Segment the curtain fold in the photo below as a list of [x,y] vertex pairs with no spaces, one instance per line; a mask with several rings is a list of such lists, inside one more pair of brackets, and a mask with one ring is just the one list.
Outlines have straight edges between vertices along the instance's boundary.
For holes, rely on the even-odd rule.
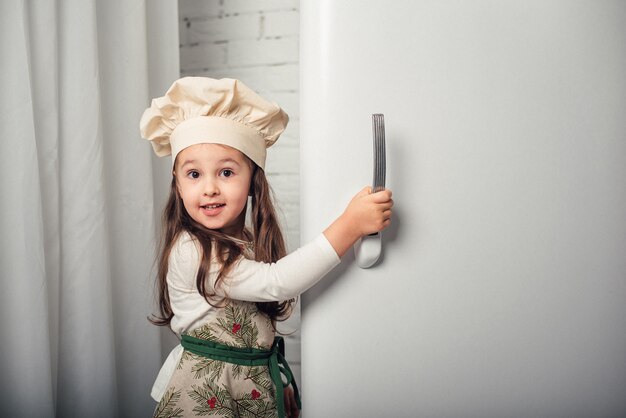
[[[2,412],[15,417],[76,417],[149,416],[156,405],[148,394],[162,361],[161,331],[145,319],[154,310],[153,271],[156,217],[162,205],[162,190],[168,187],[152,174],[167,171],[167,162],[156,161],[149,146],[139,138],[138,121],[150,98],[160,94],[178,75],[177,1],[151,2],[145,0],[85,1],[9,1],[0,2],[1,24],[0,133],[3,146],[0,152],[0,233],[2,245],[0,256],[0,307],[1,321],[0,392]],[[153,44],[149,35],[157,26],[170,36],[166,43]]]

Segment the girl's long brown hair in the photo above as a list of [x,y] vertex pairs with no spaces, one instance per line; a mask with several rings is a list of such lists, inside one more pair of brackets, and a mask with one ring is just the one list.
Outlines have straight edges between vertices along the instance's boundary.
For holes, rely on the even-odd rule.
[[[174,314],[171,308],[166,278],[168,270],[168,258],[171,250],[180,234],[185,231],[196,237],[201,247],[200,264],[196,279],[196,284],[198,291],[208,303],[215,307],[223,306],[213,290],[207,288],[206,278],[211,266],[212,246],[216,252],[215,256],[221,263],[215,286],[220,286],[232,268],[234,262],[244,254],[242,248],[226,235],[216,230],[209,229],[193,220],[186,211],[178,190],[175,176],[173,176],[168,200],[162,218],[162,231],[157,259],[158,270],[157,275],[158,304],[160,315],[148,318],[151,323],[161,326],[169,325]],[[255,261],[275,262],[286,255],[285,243],[272,201],[271,191],[263,170],[251,162],[253,169],[251,188],[251,220],[252,232],[246,227],[243,232],[245,240],[253,242]],[[273,323],[288,318],[295,300],[286,301],[278,302],[256,302],[258,309],[269,316]]]

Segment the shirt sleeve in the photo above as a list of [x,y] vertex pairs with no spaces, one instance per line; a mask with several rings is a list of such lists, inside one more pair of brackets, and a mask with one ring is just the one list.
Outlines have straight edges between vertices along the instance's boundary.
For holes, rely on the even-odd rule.
[[[242,257],[234,263],[230,272],[215,290],[215,285],[220,265],[216,262],[212,262],[208,278],[208,283],[214,290],[217,295],[233,299],[254,302],[267,302],[288,300],[299,295],[309,289],[331,270],[340,263],[340,259],[336,252],[322,232],[312,241],[274,263],[266,263],[247,259]],[[192,237],[187,234],[173,248],[169,261],[168,284],[182,290],[196,290],[196,278],[200,258],[198,248]]]

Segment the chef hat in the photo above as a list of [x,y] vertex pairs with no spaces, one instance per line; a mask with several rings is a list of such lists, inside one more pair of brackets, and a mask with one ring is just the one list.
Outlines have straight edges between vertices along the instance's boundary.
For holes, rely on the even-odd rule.
[[174,82],[164,96],[153,99],[150,107],[145,110],[140,121],[140,129],[142,137],[150,141],[156,154],[160,156],[172,155],[172,165],[178,153],[185,148],[198,143],[214,143],[228,145],[242,152],[264,170],[267,148],[273,144],[284,130],[288,122],[288,116],[276,103],[268,102],[238,80],[225,78],[219,80],[203,77],[184,77]]

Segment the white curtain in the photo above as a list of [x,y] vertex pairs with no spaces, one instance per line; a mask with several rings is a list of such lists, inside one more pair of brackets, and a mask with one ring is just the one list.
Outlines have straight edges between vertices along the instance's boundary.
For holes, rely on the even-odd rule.
[[161,331],[145,319],[154,310],[153,269],[156,221],[167,185],[166,161],[156,161],[148,144],[139,138],[138,121],[150,98],[162,94],[178,74],[177,1],[123,0],[34,0],[30,1],[2,0],[0,4],[0,234],[2,247],[0,257],[0,415],[15,417],[149,417],[155,405],[148,393],[162,362]]

